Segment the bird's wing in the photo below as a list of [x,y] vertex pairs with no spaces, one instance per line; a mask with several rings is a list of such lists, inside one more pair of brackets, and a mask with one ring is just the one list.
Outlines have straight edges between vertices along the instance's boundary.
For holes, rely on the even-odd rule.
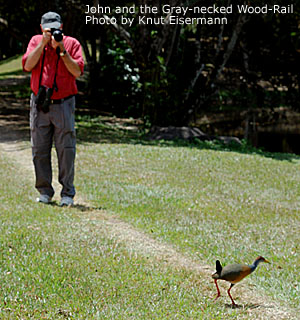
[[252,272],[249,266],[245,265],[237,264],[232,264],[234,265],[229,265],[223,268],[220,279],[222,279],[230,282],[234,284],[239,282],[240,281]]

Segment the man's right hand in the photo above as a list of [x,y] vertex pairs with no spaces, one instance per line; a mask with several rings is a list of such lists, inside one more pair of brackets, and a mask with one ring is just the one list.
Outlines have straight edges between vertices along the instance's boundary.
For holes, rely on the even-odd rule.
[[49,29],[44,29],[43,32],[42,43],[43,47],[45,47],[51,39],[52,35],[51,34],[51,30]]
[[51,34],[51,30],[49,29],[45,29],[41,31],[43,32],[41,41],[38,44],[35,48],[28,56],[24,65],[24,70],[28,72],[31,72],[32,70],[37,64],[40,58],[45,47],[51,39],[52,35]]

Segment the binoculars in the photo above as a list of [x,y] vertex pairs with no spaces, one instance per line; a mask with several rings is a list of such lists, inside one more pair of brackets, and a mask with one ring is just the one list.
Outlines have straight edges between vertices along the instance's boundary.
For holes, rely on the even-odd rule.
[[44,113],[48,113],[49,111],[49,107],[51,103],[51,97],[53,93],[53,88],[49,88],[44,86],[40,86],[38,93],[36,97],[36,101],[35,101],[37,108],[38,111],[43,111]]

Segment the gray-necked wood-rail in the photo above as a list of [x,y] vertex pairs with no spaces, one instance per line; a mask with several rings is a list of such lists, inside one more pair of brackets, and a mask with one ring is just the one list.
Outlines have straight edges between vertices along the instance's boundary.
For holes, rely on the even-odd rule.
[[220,291],[217,282],[217,280],[223,280],[227,281],[231,283],[231,285],[227,292],[232,302],[233,307],[235,303],[230,293],[231,288],[237,283],[241,281],[244,278],[253,272],[254,272],[260,262],[271,263],[261,256],[260,256],[250,265],[238,264],[234,264],[228,265],[223,268],[219,260],[216,261],[216,271],[212,276],[213,279],[217,288],[217,295],[216,299],[220,298]]

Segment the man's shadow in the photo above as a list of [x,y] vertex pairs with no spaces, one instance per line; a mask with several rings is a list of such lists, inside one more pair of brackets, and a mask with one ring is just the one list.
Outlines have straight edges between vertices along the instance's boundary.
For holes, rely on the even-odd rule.
[[53,201],[48,204],[55,207],[64,208],[68,208],[72,210],[76,210],[78,211],[85,212],[98,211],[105,210],[105,208],[103,207],[95,207],[79,203],[68,206],[60,206],[58,202],[54,201]]

